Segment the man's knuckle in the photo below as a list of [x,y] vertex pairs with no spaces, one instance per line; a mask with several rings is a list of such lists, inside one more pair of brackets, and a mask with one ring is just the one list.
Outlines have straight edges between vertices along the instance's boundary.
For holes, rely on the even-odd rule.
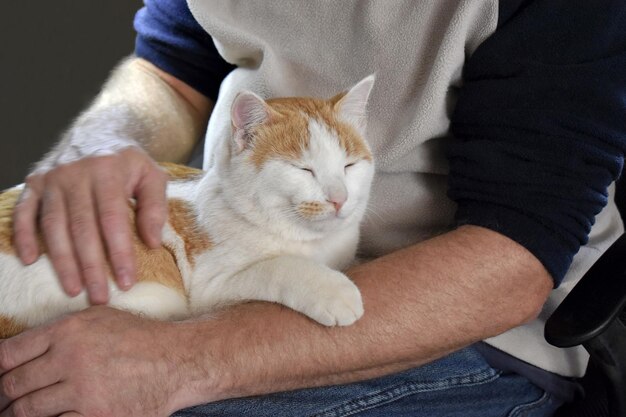
[[54,183],[58,182],[58,178],[63,178],[67,169],[63,166],[62,166],[46,172],[42,174],[41,180],[46,184]]
[[58,331],[69,334],[76,334],[80,331],[81,325],[81,320],[75,315],[69,315],[60,320],[52,329],[54,331]]
[[32,173],[28,175],[27,175],[24,180],[25,185],[29,186],[33,184],[33,182],[34,182],[38,181],[41,176],[40,174],[36,173]]
[[70,328],[74,328],[78,326],[80,322],[80,321],[77,316],[73,315],[68,315],[63,318],[59,323],[60,327]]
[[11,355],[6,343],[1,343],[0,346],[0,369],[5,369],[3,370],[11,369],[13,365]]
[[42,174],[36,173],[35,173],[28,175],[25,179],[25,185],[31,188],[38,185],[41,182],[42,178]]
[[124,226],[126,219],[124,211],[118,209],[113,207],[105,209],[101,211],[100,216],[103,226],[105,226],[117,229]]
[[94,158],[91,162],[94,175],[103,180],[107,181],[111,174],[115,172],[116,160],[113,156],[102,156]]
[[132,268],[134,264],[133,250],[131,244],[132,244],[130,240],[119,245],[109,245],[109,258],[115,268]]
[[85,176],[81,167],[74,164],[64,164],[50,171],[45,174],[45,182],[47,186],[56,185],[66,190],[66,192],[75,192],[78,185],[85,180]]
[[103,267],[100,263],[91,262],[90,263],[86,263],[81,266],[81,270],[85,278],[88,282],[88,286],[90,284],[98,283],[99,282],[98,278],[100,277]]
[[0,386],[2,390],[3,395],[10,400],[16,399],[16,395],[15,380],[12,375],[4,375],[0,380]]
[[103,175],[97,179],[97,185],[95,190],[97,194],[98,199],[104,202],[111,203],[109,202],[115,201],[124,195],[124,181],[116,177],[116,174],[110,174]]
[[51,259],[52,257],[55,265],[55,269],[62,280],[64,280],[71,275],[72,272],[70,268],[73,261],[72,257],[68,253],[63,252],[51,254]]
[[55,214],[49,213],[45,213],[47,214],[42,215],[40,219],[40,224],[42,228],[43,229],[47,231],[53,229],[61,222],[61,218]]
[[146,226],[152,227],[157,226],[162,226],[166,219],[165,213],[158,211],[148,212],[142,213],[141,223]]
[[123,240],[121,239],[114,245],[109,245],[108,252],[110,259],[117,260],[122,260],[126,261],[132,258],[133,250],[132,245],[132,241],[130,235]]
[[29,397],[25,397],[15,401],[12,405],[11,409],[15,417],[31,417],[36,415],[35,413],[36,409],[34,404]]
[[79,238],[88,237],[92,237],[92,232],[94,228],[92,223],[88,217],[81,213],[82,214],[75,214],[70,216],[70,229],[74,237]]

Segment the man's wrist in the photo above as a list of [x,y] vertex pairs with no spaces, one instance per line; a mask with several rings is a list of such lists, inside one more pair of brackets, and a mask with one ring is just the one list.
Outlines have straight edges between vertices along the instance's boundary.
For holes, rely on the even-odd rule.
[[[275,345],[282,346],[285,341],[297,336],[297,332],[291,332],[287,335],[271,323],[282,322],[287,328],[296,327],[305,327],[308,334],[312,331],[326,332],[327,328],[314,323],[304,316],[289,309],[272,303],[244,303],[212,314],[210,318],[204,317],[183,322],[170,323],[168,340],[176,340],[174,353],[176,376],[178,385],[171,402],[178,409],[200,404],[235,398],[264,394],[292,389],[292,378],[302,372],[294,366],[283,367],[286,357],[291,356],[288,352],[274,352]],[[299,353],[308,356],[302,349]]]
[[128,148],[142,149],[139,140],[148,134],[138,121],[133,117],[131,110],[122,106],[115,108],[92,108],[83,113],[64,134],[61,140],[50,153],[45,156],[37,165],[33,173],[43,173],[58,166],[78,161],[85,158],[114,155]]
[[211,320],[201,320],[171,323],[163,323],[166,327],[164,341],[171,344],[168,360],[171,367],[171,376],[170,382],[173,389],[170,401],[171,412],[199,404],[211,402],[233,397],[232,389],[234,385],[231,379],[233,372],[227,369],[227,361],[222,351],[221,347],[227,344],[227,335],[221,333],[219,327],[214,325]]

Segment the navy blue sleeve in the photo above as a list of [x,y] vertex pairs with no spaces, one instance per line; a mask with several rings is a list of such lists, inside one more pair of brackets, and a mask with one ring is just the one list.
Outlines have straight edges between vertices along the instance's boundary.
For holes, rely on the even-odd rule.
[[235,67],[224,60],[217,51],[210,35],[200,26],[191,13],[185,0],[145,0],[145,5],[135,16],[134,26],[137,33],[135,51],[136,56],[146,59],[161,69],[186,83],[201,93],[216,101],[220,85],[224,78]]
[[607,187],[621,174],[626,148],[626,0],[599,0],[507,1],[501,1],[500,21],[496,32],[482,44],[468,60],[464,69],[464,81],[452,119],[451,129],[456,139],[449,150],[450,171],[449,196],[458,203],[457,225],[469,224],[482,226],[502,233],[523,245],[543,263],[558,286],[581,245],[585,244],[595,217],[608,202]]

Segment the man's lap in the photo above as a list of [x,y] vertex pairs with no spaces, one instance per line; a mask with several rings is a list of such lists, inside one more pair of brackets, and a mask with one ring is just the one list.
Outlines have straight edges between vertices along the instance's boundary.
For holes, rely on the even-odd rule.
[[558,408],[560,402],[519,375],[501,372],[489,366],[484,359],[474,348],[470,347],[424,366],[384,377],[357,383],[279,393],[263,396],[229,400],[190,408],[177,413],[172,417],[232,417],[239,416],[278,417],[339,417],[348,416],[371,417],[392,416],[397,417],[420,416],[457,416],[461,417],[522,416],[534,417],[548,416]]

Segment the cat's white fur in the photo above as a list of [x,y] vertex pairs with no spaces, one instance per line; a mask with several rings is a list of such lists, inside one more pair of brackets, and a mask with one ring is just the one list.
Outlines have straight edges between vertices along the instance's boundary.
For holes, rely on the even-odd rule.
[[[303,313],[325,325],[349,325],[364,313],[359,289],[340,271],[353,261],[359,237],[359,224],[365,212],[374,169],[372,161],[363,159],[346,169],[353,162],[342,148],[336,133],[317,119],[309,119],[310,148],[304,150],[298,163],[314,170],[314,175],[289,161],[269,158],[259,169],[250,160],[250,153],[255,151],[243,131],[263,122],[263,101],[251,93],[244,93],[233,104],[234,140],[224,142],[223,155],[210,172],[197,182],[173,182],[168,185],[168,197],[181,199],[191,204],[198,214],[198,224],[210,238],[212,247],[195,258],[193,269],[185,251],[184,243],[169,224],[163,230],[163,241],[173,250],[189,297],[188,301],[175,290],[153,282],[140,282],[127,292],[120,291],[111,281],[111,306],[162,319],[177,319],[206,312],[220,305],[246,300],[261,300],[281,303]],[[25,268],[13,254],[0,253],[0,316],[8,317],[28,327],[39,325],[61,315],[89,307],[85,293],[73,299],[65,295],[46,256]],[[364,130],[365,108],[374,80],[371,75],[353,87],[342,100],[341,117],[360,131]],[[297,207],[300,203],[312,201],[324,203],[324,209],[314,220],[298,215]],[[338,212],[328,200],[346,200]]]

